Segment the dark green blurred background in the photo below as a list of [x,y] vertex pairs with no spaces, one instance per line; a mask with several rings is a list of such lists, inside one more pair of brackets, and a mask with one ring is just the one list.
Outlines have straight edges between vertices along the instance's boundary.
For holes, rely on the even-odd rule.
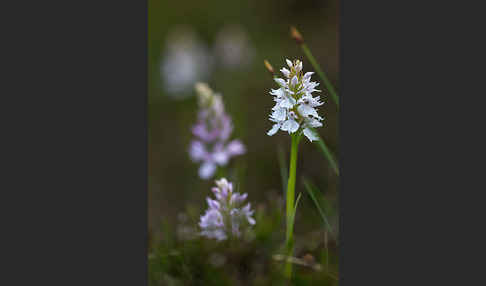
[[[153,240],[164,239],[163,224],[177,226],[181,214],[189,212],[202,213],[206,206],[205,197],[209,195],[213,180],[203,181],[196,175],[199,165],[190,161],[187,150],[192,137],[191,130],[197,115],[197,99],[192,88],[181,96],[168,92],[161,67],[168,49],[167,40],[170,33],[175,34],[181,25],[193,33],[212,55],[214,62],[211,73],[205,75],[208,83],[216,91],[222,93],[226,110],[232,117],[235,128],[232,137],[241,139],[247,147],[247,153],[232,160],[228,176],[243,192],[247,192],[249,201],[256,207],[269,207],[267,202],[276,196],[282,196],[282,183],[277,156],[278,147],[284,151],[288,160],[290,145],[290,136],[281,131],[272,137],[265,135],[272,125],[268,118],[274,102],[268,92],[277,86],[263,66],[263,60],[267,58],[277,71],[285,65],[284,58],[304,60],[304,71],[314,71],[298,46],[289,36],[289,25],[295,25],[303,35],[309,47],[334,85],[339,91],[338,42],[338,0],[292,0],[278,1],[274,0],[216,1],[173,1],[149,0],[149,43],[149,119],[149,199],[148,216],[150,232]],[[313,181],[330,202],[337,208],[337,177],[315,145],[304,139],[299,148],[296,194],[304,191],[301,176],[304,175]],[[225,28],[237,25],[245,33],[253,56],[244,59],[245,65],[229,68],[220,64],[219,53],[213,54],[219,33]],[[321,83],[320,87],[325,92],[318,94],[324,97],[325,103],[319,110],[320,115],[325,117],[324,126],[318,130],[334,153],[338,154],[338,133],[337,108],[327,95],[323,84],[316,74],[312,78]],[[308,233],[322,228],[322,223],[309,196],[303,196],[296,220],[296,235]],[[337,230],[337,215],[333,215],[332,222],[333,228]]]
[[[263,199],[269,190],[281,191],[281,182],[276,150],[279,145],[288,153],[291,138],[282,132],[272,137],[265,135],[272,125],[268,118],[273,102],[268,90],[277,86],[263,67],[263,60],[268,59],[275,69],[283,68],[285,58],[303,60],[305,71],[314,71],[297,45],[289,37],[289,26],[294,25],[301,31],[308,45],[334,85],[339,88],[338,73],[338,0],[315,0],[285,1],[263,0],[231,1],[173,1],[149,0],[149,119],[149,226],[156,234],[162,217],[170,219],[184,210],[186,204],[204,205],[204,197],[208,195],[212,181],[203,181],[197,177],[198,165],[190,161],[187,151],[191,138],[190,127],[196,121],[197,103],[195,95],[178,100],[165,94],[161,77],[160,66],[166,46],[166,38],[173,28],[182,25],[190,27],[211,50],[217,35],[227,25],[239,25],[246,31],[255,53],[248,68],[229,70],[216,65],[207,83],[216,91],[221,92],[228,113],[232,115],[235,128],[232,138],[240,138],[246,144],[248,151],[246,155],[237,158],[235,163],[244,168],[243,177],[238,179],[244,191],[249,193],[249,200],[255,203]],[[304,174],[311,178],[321,190],[327,193],[335,192],[337,179],[317,149],[304,140],[300,147],[298,167],[298,176]],[[325,96],[326,104],[318,111],[326,117],[325,124],[319,131],[334,152],[338,152],[337,107]],[[296,194],[303,186],[298,182]],[[321,82],[315,74],[313,79]]]

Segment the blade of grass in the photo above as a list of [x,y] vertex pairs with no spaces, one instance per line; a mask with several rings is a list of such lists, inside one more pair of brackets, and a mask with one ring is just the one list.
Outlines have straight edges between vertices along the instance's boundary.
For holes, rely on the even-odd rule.
[[329,162],[332,168],[339,177],[339,170],[338,165],[331,152],[322,138],[316,131],[313,127],[307,127],[318,137],[320,139],[314,142],[319,148],[323,154],[324,156]]
[[320,66],[317,62],[309,49],[305,43],[303,36],[300,33],[294,26],[290,26],[290,35],[302,49],[304,53],[313,67],[315,69],[319,76],[323,81],[325,85],[332,97],[339,110],[339,99],[334,87],[325,74],[322,70]]
[[321,207],[314,193],[316,189],[308,180],[308,179],[304,177],[303,179],[305,188],[315,205],[322,219],[326,229],[334,236],[336,236],[335,235],[324,212]]
[[295,220],[295,216],[299,202],[301,197],[301,193],[299,193],[297,197],[296,202],[295,204],[293,213],[291,214],[290,223],[290,227],[293,232],[293,228]]
[[321,137],[315,144],[317,144],[324,155],[328,160],[332,168],[338,176],[340,175],[338,166],[325,142],[324,142]]
[[337,94],[332,84],[322,70],[309,49],[305,43],[304,42],[301,46],[301,47],[304,53],[313,67],[316,71],[319,76],[323,81],[331,96],[333,100],[339,109],[339,99]]

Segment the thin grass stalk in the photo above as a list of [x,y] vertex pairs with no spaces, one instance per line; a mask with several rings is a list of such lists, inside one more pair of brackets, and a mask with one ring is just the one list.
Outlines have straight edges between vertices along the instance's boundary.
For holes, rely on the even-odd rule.
[[290,35],[302,49],[307,58],[318,74],[323,81],[330,94],[339,110],[339,99],[334,87],[325,74],[322,70],[320,66],[315,59],[310,50],[305,43],[303,36],[300,33],[295,27],[291,26],[290,29]]
[[314,193],[316,189],[308,180],[309,179],[305,178],[302,180],[304,181],[304,185],[308,193],[315,205],[327,231],[329,231],[331,235],[335,238],[336,238],[335,234],[331,227],[327,217],[323,210],[322,209]]
[[305,43],[303,43],[300,45],[304,53],[311,64],[316,71],[319,76],[323,81],[337,107],[339,108],[339,99],[334,87],[320,67],[309,49]]
[[329,162],[334,172],[339,176],[339,169],[338,164],[335,159],[333,155],[322,137],[318,134],[314,128],[310,127],[309,127],[319,138],[319,140],[314,142],[320,149],[323,154]]

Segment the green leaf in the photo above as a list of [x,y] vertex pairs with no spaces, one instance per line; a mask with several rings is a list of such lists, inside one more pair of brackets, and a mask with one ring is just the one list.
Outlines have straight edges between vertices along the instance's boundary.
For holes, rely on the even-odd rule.
[[339,168],[337,163],[333,155],[327,146],[325,142],[316,131],[313,127],[308,127],[318,138],[319,136],[319,140],[314,142],[319,148],[323,154],[324,156],[329,162],[332,168],[339,177]]
[[301,197],[301,193],[299,193],[297,197],[297,199],[292,213],[290,217],[290,229],[293,231],[294,222],[295,218],[295,213],[296,215],[298,205]]
[[316,196],[315,193],[318,189],[308,181],[307,178],[304,178],[304,184],[307,192],[311,198],[315,205],[318,211],[326,229],[334,236],[336,236],[335,235],[330,225],[326,215],[322,209]]
[[305,43],[304,42],[301,46],[301,47],[304,53],[311,64],[316,71],[319,77],[323,80],[324,84],[330,93],[333,100],[339,109],[339,99],[334,87],[330,81],[322,70],[320,66]]

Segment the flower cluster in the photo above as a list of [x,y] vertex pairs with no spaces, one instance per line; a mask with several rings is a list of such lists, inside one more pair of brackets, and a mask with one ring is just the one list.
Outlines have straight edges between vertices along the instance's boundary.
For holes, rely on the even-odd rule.
[[249,203],[242,207],[243,203],[247,197],[247,193],[241,194],[237,192],[233,192],[233,185],[224,178],[216,181],[216,187],[211,188],[214,193],[216,200],[207,197],[208,208],[203,216],[201,216],[199,225],[201,228],[201,235],[219,240],[226,240],[229,236],[240,237],[245,228],[256,223],[252,217],[253,213],[250,203]]
[[320,90],[314,89],[320,84],[311,80],[312,72],[302,73],[302,62],[298,60],[292,62],[287,59],[287,64],[290,69],[284,68],[280,70],[286,79],[275,78],[275,81],[279,84],[280,88],[271,90],[270,94],[275,96],[274,100],[276,103],[272,110],[270,117],[270,121],[274,122],[273,128],[266,133],[270,136],[274,135],[279,130],[286,131],[290,134],[299,131],[299,129],[303,130],[303,134],[311,141],[320,139],[312,131],[309,127],[315,128],[322,126],[321,121],[324,119],[318,115],[316,107],[323,104],[320,100],[320,96],[313,97],[311,93],[315,91],[320,92]]
[[233,129],[231,118],[225,112],[223,103],[220,95],[214,93],[207,84],[201,83],[196,83],[196,89],[199,99],[200,110],[198,114],[198,122],[193,126],[192,133],[196,138],[192,141],[189,152],[191,159],[195,162],[202,162],[199,171],[199,176],[203,179],[210,179],[214,174],[218,165],[225,166],[231,157],[246,153],[245,147],[241,141],[237,140],[228,141]]

